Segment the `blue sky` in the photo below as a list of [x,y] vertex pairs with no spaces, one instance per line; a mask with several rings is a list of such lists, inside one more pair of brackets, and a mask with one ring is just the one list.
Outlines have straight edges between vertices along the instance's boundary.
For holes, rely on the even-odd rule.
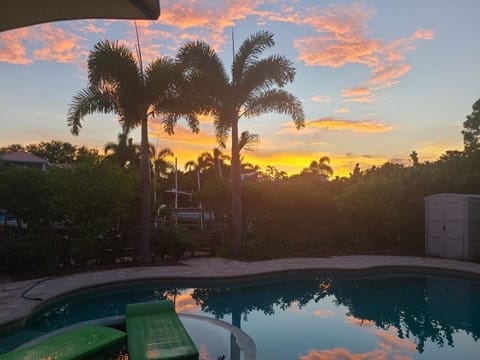
[[[307,120],[306,129],[296,131],[291,120],[283,115],[273,114],[254,119],[241,119],[241,128],[260,134],[260,141],[254,151],[244,153],[245,159],[261,166],[272,165],[291,174],[296,173],[324,155],[329,156],[336,175],[348,175],[358,161],[362,169],[389,161],[409,164],[409,154],[416,149],[421,161],[434,160],[447,149],[463,149],[461,130],[465,116],[471,113],[471,106],[480,96],[480,43],[478,39],[480,25],[476,17],[480,9],[480,2],[473,0],[447,1],[438,0],[406,1],[294,1],[270,0],[213,1],[161,1],[162,13],[158,20],[138,22],[144,56],[147,62],[157,56],[173,56],[186,40],[202,39],[217,49],[228,70],[232,59],[231,31],[233,27],[236,47],[248,36],[258,30],[269,30],[275,34],[276,46],[267,53],[281,53],[296,63],[297,77],[287,89],[302,100]],[[86,118],[79,137],[72,136],[66,125],[66,114],[73,95],[87,84],[86,63],[88,52],[99,39],[125,41],[133,50],[134,30],[133,21],[84,20],[45,24],[0,33],[0,146],[16,143],[25,144],[56,140],[102,149],[106,142],[115,141],[120,128],[115,115],[93,115]],[[157,120],[150,121],[150,142],[159,147],[171,147],[181,164],[216,146],[211,122],[204,118],[199,135],[192,135],[181,122],[174,137],[163,134]],[[139,141],[139,132],[134,132],[134,141]]]

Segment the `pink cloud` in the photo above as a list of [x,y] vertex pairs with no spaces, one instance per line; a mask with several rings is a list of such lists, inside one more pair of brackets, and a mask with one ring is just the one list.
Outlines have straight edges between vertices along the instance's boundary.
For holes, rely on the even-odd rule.
[[[359,353],[354,353],[345,348],[340,348],[317,350],[319,349],[310,350],[306,355],[300,356],[300,360],[385,360],[389,359],[394,360],[411,360],[412,358],[411,354],[416,352],[416,347],[413,341],[399,338],[396,332],[396,328],[392,327],[388,331],[372,327],[374,325],[367,325],[373,328],[370,330],[366,330],[377,336],[377,348],[367,352]],[[351,323],[357,326],[360,324],[357,320]]]
[[333,317],[335,314],[333,310],[329,309],[330,310],[316,310],[313,312],[314,316],[322,318],[326,318]]
[[310,98],[314,102],[331,102],[332,100],[333,99],[329,96],[325,95],[318,94],[320,95],[316,95]]
[[418,29],[412,36],[413,39],[431,40],[434,38],[435,32],[434,30],[430,29]]
[[360,96],[366,96],[371,94],[371,92],[369,88],[365,87],[354,87],[352,88],[346,89],[342,91],[342,95],[347,97]]
[[[305,25],[309,26],[318,33],[314,35],[294,40],[294,46],[299,52],[298,59],[302,61],[308,66],[324,66],[337,68],[350,64],[360,64],[369,67],[372,75],[363,85],[376,89],[389,87],[397,83],[401,77],[409,71],[410,66],[404,62],[407,52],[415,50],[415,42],[419,40],[430,40],[434,38],[435,32],[430,29],[418,29],[411,36],[391,41],[384,41],[370,37],[367,25],[368,20],[374,15],[374,11],[362,4],[353,4],[344,6],[334,5],[324,8],[311,8],[303,14],[297,12],[292,8],[284,9],[284,13],[268,14],[268,18],[272,20]],[[369,102],[373,101],[374,97],[362,97],[358,98],[349,98],[345,101]]]
[[6,32],[0,33],[0,61],[18,64],[28,64],[38,60],[45,61],[68,62],[73,62],[85,57],[87,52],[83,44],[84,39],[79,36],[56,25],[48,24],[44,24],[31,27],[23,28]]
[[370,62],[369,58],[378,50],[378,43],[375,41],[356,39],[353,41],[339,41],[335,38],[328,38],[310,37],[308,38],[298,39],[294,41],[294,45],[299,51],[299,60],[303,61],[306,65],[315,66],[326,66],[334,68],[342,67],[348,63],[358,63],[365,64]]
[[41,46],[33,51],[33,57],[37,60],[62,62],[63,63],[76,61],[85,58],[89,54],[82,43],[83,39],[79,36],[65,30],[57,26],[46,24],[41,26],[41,31],[35,32],[34,38]]
[[361,326],[372,327],[376,324],[373,321],[356,318],[352,316],[347,316],[345,320],[346,322],[347,323],[356,326]]
[[76,24],[83,24],[83,26],[78,26],[80,31],[86,33],[105,34],[107,33],[106,26],[112,22],[110,21],[102,21],[102,26],[99,26],[99,22],[95,20],[84,20]]
[[[226,37],[224,30],[233,26],[240,21],[244,20],[248,17],[260,14],[257,9],[264,1],[254,0],[215,2],[192,0],[187,0],[182,2],[172,1],[166,1],[166,4],[162,4],[164,9],[160,18],[159,22],[176,28],[181,31],[176,33],[177,38],[184,36],[185,30],[196,29],[194,38],[204,40],[217,50],[225,43]],[[190,33],[189,38],[194,36]]]
[[387,330],[377,329],[373,333],[381,339],[381,343],[385,345],[385,347],[389,347],[402,349],[411,352],[416,352],[416,345],[410,339],[406,338],[400,338],[397,333],[397,328],[392,327]]
[[397,83],[399,78],[406,74],[411,68],[411,66],[407,64],[391,64],[384,67],[375,69],[372,72],[372,76],[369,83],[375,86],[382,87],[388,87],[393,85]]
[[28,57],[27,50],[24,44],[25,40],[29,37],[31,32],[29,28],[22,28],[14,30],[7,31],[0,33],[0,62],[4,62],[16,64],[27,64],[32,62],[32,59]]
[[364,103],[373,102],[374,100],[374,96],[370,88],[366,87],[355,87],[351,88],[342,90],[342,95],[344,99],[344,101],[349,102],[353,102]]

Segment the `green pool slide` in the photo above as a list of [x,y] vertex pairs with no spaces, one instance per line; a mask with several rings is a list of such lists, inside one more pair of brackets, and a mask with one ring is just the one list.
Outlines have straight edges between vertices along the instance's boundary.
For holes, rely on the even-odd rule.
[[64,360],[91,359],[93,355],[111,347],[124,341],[126,334],[125,332],[112,328],[100,326],[85,326],[52,337],[32,346],[12,351],[8,353],[0,355],[0,360]]
[[129,304],[126,310],[126,323],[128,343],[129,360],[189,360],[198,359],[199,354],[197,349],[184,327],[175,311],[173,302],[166,300],[153,302]]

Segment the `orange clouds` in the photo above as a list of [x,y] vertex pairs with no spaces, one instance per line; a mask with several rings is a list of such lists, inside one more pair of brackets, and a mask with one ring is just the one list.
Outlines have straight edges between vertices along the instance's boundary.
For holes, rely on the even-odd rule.
[[388,87],[393,85],[397,83],[399,78],[401,77],[409,71],[411,67],[407,64],[401,64],[399,65],[391,65],[375,69],[372,72],[372,77],[369,82],[374,85],[378,85],[380,87]]
[[357,39],[347,42],[343,41],[339,41],[335,38],[308,37],[308,38],[298,39],[294,41],[294,45],[299,52],[299,60],[303,61],[306,65],[313,66],[326,66],[336,68],[346,65],[348,63],[368,63],[368,57],[374,54],[378,49],[378,43],[373,41]]
[[307,122],[306,127],[311,127],[320,128],[326,130],[348,130],[358,132],[383,132],[388,131],[392,129],[392,127],[381,123],[370,121],[359,121],[342,119],[330,118],[325,118],[321,119]]
[[37,60],[62,62],[62,63],[75,61],[87,56],[87,51],[81,43],[82,38],[61,28],[50,24],[46,24],[42,26],[40,31],[34,32],[33,39],[42,45],[33,51],[33,57]]
[[216,138],[214,134],[202,130],[197,134],[193,133],[190,129],[182,125],[177,125],[175,128],[175,133],[172,135],[168,135],[164,130],[163,126],[160,122],[150,121],[149,126],[150,127],[149,132],[150,138],[156,139],[161,139],[162,141],[178,143],[190,145],[203,146],[208,146],[208,148],[213,148],[216,144]]
[[[259,165],[264,171],[268,165],[273,165],[279,170],[285,171],[290,175],[298,174],[304,169],[308,167],[313,160],[318,160],[321,155],[328,155],[331,160],[331,165],[334,171],[334,176],[347,177],[358,162],[362,170],[368,169],[374,165],[379,166],[389,160],[387,157],[378,155],[370,155],[342,154],[327,152],[323,152],[315,149],[319,147],[318,145],[314,146],[308,144],[309,150],[294,150],[288,151],[276,149],[264,149],[253,152],[245,152],[243,155],[244,161]],[[285,145],[280,148],[284,149]]]
[[370,88],[366,87],[355,87],[343,90],[342,91],[342,95],[344,99],[344,101],[349,102],[353,102],[364,103],[373,102],[374,98]]
[[221,32],[227,27],[234,26],[236,21],[245,19],[247,16],[256,14],[255,8],[263,2],[254,0],[234,1],[227,1],[220,3],[212,3],[207,1],[187,0],[180,3],[171,1],[166,5],[161,17],[161,21],[165,23],[182,29],[186,29],[196,27],[207,27],[217,32]]
[[[238,22],[247,18],[247,17],[260,14],[256,10],[263,1],[253,0],[214,2],[190,0],[180,2],[174,1],[165,1],[159,22],[181,30],[181,34],[175,34],[183,39],[181,41],[197,39],[200,38],[208,43],[214,48],[219,49],[224,44],[225,40],[224,30],[233,26]],[[195,29],[195,34],[187,34],[184,30]]]
[[322,318],[326,318],[333,317],[335,314],[333,310],[329,309],[330,310],[316,310],[313,312],[314,316]]
[[175,310],[178,312],[189,312],[191,313],[200,311],[200,306],[196,304],[195,298],[194,300],[191,295],[193,291],[194,290],[190,289],[183,293],[168,296],[168,299],[174,302],[175,304]]
[[18,64],[29,64],[32,60],[28,58],[27,53],[26,47],[24,46],[23,42],[27,37],[30,33],[29,28],[20,28],[20,29],[9,31],[7,31],[0,33],[0,62],[4,62]]
[[85,57],[87,52],[82,42],[83,38],[58,26],[49,24],[40,25],[8,31],[0,33],[0,61],[17,64],[28,64],[38,60],[62,62],[62,63],[73,62]]
[[[314,7],[303,13],[295,12],[291,7],[282,14],[270,15],[268,19],[310,26],[318,34],[294,40],[294,47],[299,51],[298,59],[302,61],[308,66],[323,66],[338,68],[348,64],[359,64],[369,67],[372,75],[363,85],[374,90],[389,87],[397,83],[401,77],[410,70],[410,66],[404,62],[406,52],[415,50],[415,40],[433,40],[435,33],[430,29],[418,29],[409,37],[392,41],[385,41],[370,38],[367,26],[368,21],[375,12],[364,5],[354,4],[342,6],[333,5],[325,8]],[[372,102],[374,98],[373,93],[366,97],[347,97],[344,101],[365,102]]]
[[366,326],[370,328],[368,331],[377,337],[377,348],[371,351],[362,353],[354,353],[345,348],[339,348],[319,350],[310,350],[306,355],[300,356],[300,360],[385,360],[389,359],[394,360],[412,360],[412,353],[416,353],[416,345],[412,340],[399,338],[397,333],[397,329],[393,327],[387,330],[383,330],[376,327],[373,322],[361,320],[351,317],[347,317],[347,322],[355,326]]
[[332,100],[332,98],[328,96],[319,94],[320,95],[316,95],[310,98],[314,102],[331,102]]
[[352,316],[347,316],[346,318],[346,322],[352,325],[357,326],[366,326],[370,327],[375,325],[375,323],[373,321],[356,318]]
[[419,39],[428,40],[432,40],[434,37],[435,33],[433,30],[429,29],[419,29],[412,35],[413,39]]

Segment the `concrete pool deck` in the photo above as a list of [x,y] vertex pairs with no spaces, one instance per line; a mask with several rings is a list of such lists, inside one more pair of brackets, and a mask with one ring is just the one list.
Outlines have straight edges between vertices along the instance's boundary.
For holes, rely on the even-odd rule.
[[64,276],[43,278],[17,282],[0,283],[0,327],[8,324],[15,323],[24,319],[42,303],[52,300],[61,295],[93,286],[98,286],[137,280],[162,279],[221,279],[238,278],[289,271],[312,270],[328,270],[332,271],[341,270],[359,271],[379,268],[388,269],[388,268],[410,270],[429,269],[442,272],[465,274],[480,278],[480,264],[471,262],[432,258],[389,256],[336,256],[323,258],[291,258],[261,261],[247,262],[216,257],[212,258],[194,258],[183,260],[182,265],[168,266],[155,266],[122,268],[110,270],[78,273]]

